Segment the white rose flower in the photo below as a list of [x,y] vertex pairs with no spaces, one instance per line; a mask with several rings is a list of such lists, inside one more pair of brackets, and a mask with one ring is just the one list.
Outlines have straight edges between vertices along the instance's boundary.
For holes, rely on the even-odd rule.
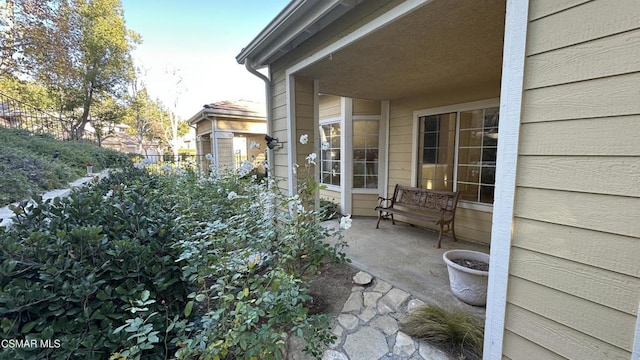
[[330,145],[329,142],[324,141],[323,143],[322,141],[321,148],[324,152],[325,151],[330,149]]
[[316,162],[317,154],[315,153],[310,153],[306,158],[306,159],[309,164],[314,164],[315,166]]
[[302,135],[301,135],[299,140],[301,144],[307,144],[308,142],[308,134],[304,134]]
[[229,193],[227,197],[230,200],[232,200],[238,197],[237,193],[233,191],[229,192]]
[[340,226],[339,224],[340,229],[346,230],[350,228],[352,226],[352,222],[351,215],[346,215],[348,216],[343,216],[340,221]]

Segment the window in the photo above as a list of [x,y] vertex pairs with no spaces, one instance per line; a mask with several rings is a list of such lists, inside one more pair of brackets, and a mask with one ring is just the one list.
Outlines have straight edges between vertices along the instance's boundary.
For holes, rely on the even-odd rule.
[[441,190],[460,190],[460,199],[466,201],[485,204],[492,204],[494,199],[495,177],[499,115],[499,111],[497,107],[445,113],[418,117],[419,127],[418,174],[418,186],[430,189]]
[[457,184],[461,200],[492,204],[494,199],[495,173],[497,150],[498,116],[498,108],[460,112],[459,141],[457,168]]
[[438,114],[437,115],[425,116],[419,118],[420,133],[419,146],[419,165],[418,172],[419,186],[429,189],[438,190],[446,190],[453,191],[453,168],[455,148],[455,135],[456,113]]
[[340,160],[341,156],[340,143],[341,128],[339,123],[332,123],[320,125],[320,132],[322,147],[320,153],[320,181],[322,184],[340,186]]
[[353,120],[353,188],[365,188],[374,189],[378,187],[378,137],[379,120]]

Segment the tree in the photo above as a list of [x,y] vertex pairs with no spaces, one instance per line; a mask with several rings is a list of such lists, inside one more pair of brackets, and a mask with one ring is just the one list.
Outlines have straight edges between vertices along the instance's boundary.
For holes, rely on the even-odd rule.
[[35,22],[29,32],[32,41],[23,43],[21,50],[31,76],[44,84],[56,94],[60,113],[72,113],[67,122],[73,137],[78,139],[83,137],[85,125],[90,121],[91,109],[97,98],[120,97],[125,93],[131,66],[130,52],[140,40],[139,36],[126,28],[120,0],[58,0],[49,2],[48,11],[56,13],[49,21]]
[[181,75],[181,70],[178,68],[167,68],[165,73],[173,79],[175,84],[173,88],[175,96],[173,104],[173,112],[170,113],[168,122],[169,126],[164,128],[165,139],[169,145],[174,156],[178,157],[178,149],[179,125],[180,121],[174,112],[177,110],[178,101],[183,89],[183,79]]

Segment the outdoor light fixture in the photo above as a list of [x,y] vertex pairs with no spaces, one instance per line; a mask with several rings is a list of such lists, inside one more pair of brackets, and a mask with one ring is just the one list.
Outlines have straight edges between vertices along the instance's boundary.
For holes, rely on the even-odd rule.
[[279,139],[277,138],[272,137],[268,135],[265,135],[265,139],[267,147],[272,150],[274,150],[281,149],[283,146],[283,144],[279,142]]

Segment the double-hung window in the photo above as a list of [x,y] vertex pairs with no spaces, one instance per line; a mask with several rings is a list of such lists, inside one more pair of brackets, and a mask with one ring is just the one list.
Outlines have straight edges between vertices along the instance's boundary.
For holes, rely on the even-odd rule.
[[418,114],[419,137],[418,142],[418,161],[417,178],[419,187],[438,190],[460,191],[460,200],[471,203],[492,205],[494,198],[495,176],[499,115],[499,107],[480,107],[467,110],[449,111],[425,115]]

